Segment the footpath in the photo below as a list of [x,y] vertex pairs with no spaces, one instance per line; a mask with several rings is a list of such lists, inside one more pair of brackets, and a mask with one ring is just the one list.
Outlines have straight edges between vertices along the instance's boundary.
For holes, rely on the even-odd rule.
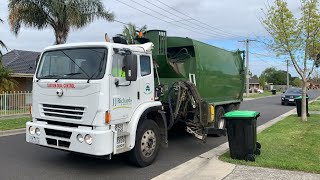
[[[220,179],[229,180],[268,180],[272,179],[283,180],[298,180],[302,179],[307,180],[320,180],[320,174],[316,174],[293,171],[266,168],[237,165],[229,163],[224,162],[219,160],[219,156],[223,154],[229,150],[228,141],[218,147],[213,149],[194,158],[152,179],[155,180],[183,180],[188,179],[211,180],[222,180]],[[294,109],[262,125],[257,128],[257,132],[259,133],[265,129],[282,120],[292,114],[296,113],[296,109]]]

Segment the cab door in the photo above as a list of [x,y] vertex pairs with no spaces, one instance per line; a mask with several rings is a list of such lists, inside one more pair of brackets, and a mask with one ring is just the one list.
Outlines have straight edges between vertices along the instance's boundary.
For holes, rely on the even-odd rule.
[[119,53],[119,49],[114,49],[112,57],[112,68],[110,80],[110,110],[111,118],[113,123],[118,123],[125,122],[129,121],[132,114],[139,104],[138,87],[139,89],[139,75],[136,81],[126,81],[124,69],[124,64],[125,54]]
[[154,101],[154,91],[155,89],[154,84],[153,65],[152,58],[150,55],[144,54],[146,55],[140,55],[138,59],[139,59],[139,67],[141,68],[138,68],[139,72],[139,82],[140,90],[139,95],[140,93],[140,99],[141,103],[150,102],[150,101]]

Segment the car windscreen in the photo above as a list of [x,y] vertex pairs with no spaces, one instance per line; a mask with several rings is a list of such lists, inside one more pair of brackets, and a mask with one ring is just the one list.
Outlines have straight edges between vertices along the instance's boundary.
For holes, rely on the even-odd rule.
[[104,76],[107,56],[108,52],[106,48],[78,48],[74,49],[57,50],[45,52],[42,56],[39,67],[37,73],[37,78],[40,79],[100,79]]
[[302,94],[302,90],[300,89],[289,89],[285,92],[288,94]]

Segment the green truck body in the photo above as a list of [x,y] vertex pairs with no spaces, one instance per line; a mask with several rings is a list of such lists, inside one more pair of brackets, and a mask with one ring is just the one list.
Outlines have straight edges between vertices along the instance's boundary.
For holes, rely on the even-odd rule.
[[[167,37],[165,31],[153,30],[145,32],[145,38],[149,39],[154,44],[153,57],[158,67],[158,71],[160,82],[164,87],[165,94],[173,83],[182,80],[194,81],[201,97],[205,101],[210,104],[219,105],[234,103],[242,101],[245,81],[244,64],[241,51],[232,52],[197,41],[189,38],[177,37]],[[162,101],[167,102],[166,94],[162,99]]]

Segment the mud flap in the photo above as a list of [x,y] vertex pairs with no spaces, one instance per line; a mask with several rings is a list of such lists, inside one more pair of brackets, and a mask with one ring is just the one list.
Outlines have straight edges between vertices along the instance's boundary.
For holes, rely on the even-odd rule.
[[205,133],[209,135],[215,134],[216,135],[221,135],[226,136],[227,133],[226,128],[222,129],[220,129],[212,127],[206,127],[205,129]]

